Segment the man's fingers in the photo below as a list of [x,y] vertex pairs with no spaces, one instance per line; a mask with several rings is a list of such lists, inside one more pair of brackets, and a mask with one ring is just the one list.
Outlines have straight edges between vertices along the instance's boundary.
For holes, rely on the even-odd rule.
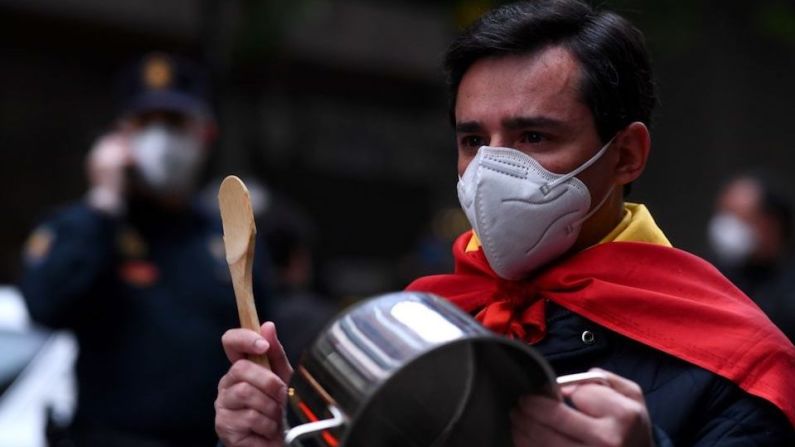
[[638,402],[644,402],[644,398],[642,389],[637,383],[608,371],[598,368],[593,368],[589,371],[604,373],[607,378],[610,387],[627,397]]
[[293,369],[288,360],[286,354],[282,345],[278,339],[275,326],[273,322],[267,321],[261,327],[261,333],[265,340],[269,343],[270,347],[267,352],[269,362],[274,373],[278,375],[285,383],[289,383],[291,377],[293,373]]
[[280,428],[277,423],[252,410],[231,410],[224,408],[219,408],[216,414],[216,430],[224,445],[261,447],[281,445],[282,435]]
[[572,402],[578,410],[595,418],[608,418],[622,421],[628,423],[635,423],[643,419],[646,411],[644,404],[628,397],[611,388],[601,385],[592,384],[588,385],[581,385],[570,397]]
[[282,407],[279,401],[273,399],[270,395],[266,394],[251,384],[246,382],[239,382],[218,390],[218,406],[232,410],[236,410],[253,409],[266,416],[278,420],[282,416]]
[[[569,397],[579,411],[596,418],[599,427],[592,432],[590,437],[583,439],[590,445],[650,445],[651,435],[651,426],[646,408],[641,395],[640,399],[633,399],[613,388],[608,386],[592,384],[579,385]],[[621,389],[629,394],[635,394],[634,387],[625,387]],[[612,381],[611,385],[615,383],[622,387],[627,384]]]
[[279,440],[283,435],[280,429],[280,424],[274,419],[268,417],[254,410],[250,409],[248,410],[240,410],[234,412],[234,416],[243,426],[252,429],[250,430],[258,435],[270,440]]
[[597,384],[583,384],[578,386],[574,392],[570,394],[569,398],[577,410],[596,418],[603,417],[611,414],[615,408],[622,405],[631,400],[610,387]]
[[240,328],[236,328],[226,331],[222,337],[222,344],[228,359],[233,363],[244,358],[248,355],[263,354],[269,349],[270,345],[261,335],[251,330]]
[[[233,362],[232,366],[219,382],[216,404],[216,430],[226,445],[234,446],[269,447],[283,446],[281,423],[287,395],[286,383],[292,372],[272,323],[266,323],[261,330],[261,334],[245,329],[231,329],[222,336],[222,343],[228,359]],[[273,369],[269,369],[250,361],[245,357],[256,354],[267,354]]]
[[120,171],[122,167],[126,166],[132,162],[131,152],[126,139],[116,134],[112,134],[101,137],[95,144],[89,154],[88,162],[91,169],[95,169],[103,171],[112,170]]
[[281,427],[284,404],[286,400],[286,385],[274,372],[246,359],[242,359],[235,362],[219,383],[218,396],[215,403],[216,413],[216,430],[228,446],[281,446],[283,441]]
[[589,438],[589,434],[593,429],[596,423],[595,419],[568,406],[564,403],[547,397],[531,395],[520,398],[517,408],[517,416],[521,416],[525,420],[550,429],[574,440],[584,440]]
[[219,384],[219,390],[229,388],[238,383],[248,383],[280,404],[283,404],[286,400],[287,387],[280,377],[268,369],[248,360],[239,360],[233,364],[229,371],[221,380]]

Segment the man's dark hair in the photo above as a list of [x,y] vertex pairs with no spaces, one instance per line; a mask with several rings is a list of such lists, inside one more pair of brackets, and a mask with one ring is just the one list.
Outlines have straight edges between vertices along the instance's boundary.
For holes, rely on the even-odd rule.
[[464,31],[450,46],[445,57],[445,64],[451,96],[450,113],[453,122],[457,91],[463,76],[473,63],[483,58],[532,53],[550,46],[560,46],[570,51],[582,67],[581,99],[592,111],[598,133],[604,143],[617,132],[632,122],[639,121],[651,126],[651,114],[656,101],[649,57],[641,32],[625,19],[612,12],[596,11],[588,5],[577,0],[532,0],[505,5],[489,12]]

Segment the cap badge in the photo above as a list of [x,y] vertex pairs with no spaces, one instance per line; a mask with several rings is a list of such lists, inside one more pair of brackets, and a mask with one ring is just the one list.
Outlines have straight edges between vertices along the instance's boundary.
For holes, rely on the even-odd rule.
[[149,89],[160,89],[168,87],[171,83],[173,78],[173,68],[171,63],[166,57],[157,55],[148,59],[144,67],[143,75],[145,84]]

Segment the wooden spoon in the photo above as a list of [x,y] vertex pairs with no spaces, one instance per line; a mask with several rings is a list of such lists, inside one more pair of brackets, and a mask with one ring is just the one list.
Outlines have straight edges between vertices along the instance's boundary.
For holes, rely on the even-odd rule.
[[[226,258],[230,270],[240,321],[242,327],[260,333],[260,326],[254,301],[252,283],[252,274],[256,228],[248,190],[245,185],[238,177],[230,175],[225,178],[220,187],[218,197],[223,227]],[[270,364],[265,354],[249,357],[255,362],[270,369]]]

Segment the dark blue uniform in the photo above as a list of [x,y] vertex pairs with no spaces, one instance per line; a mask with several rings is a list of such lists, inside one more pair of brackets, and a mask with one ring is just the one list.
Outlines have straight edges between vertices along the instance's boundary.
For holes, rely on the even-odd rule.
[[[239,326],[234,296],[225,257],[219,218],[197,207],[178,213],[133,204],[124,220],[109,217],[82,205],[72,206],[42,225],[32,236],[26,256],[26,271],[21,286],[34,320],[50,327],[72,329],[81,347],[77,363],[78,409],[73,426],[80,445],[146,445],[151,438],[155,445],[214,445],[213,404],[219,379],[229,367],[219,339],[227,329]],[[259,245],[255,265],[255,295],[260,308],[266,300],[262,284],[264,257]]]

